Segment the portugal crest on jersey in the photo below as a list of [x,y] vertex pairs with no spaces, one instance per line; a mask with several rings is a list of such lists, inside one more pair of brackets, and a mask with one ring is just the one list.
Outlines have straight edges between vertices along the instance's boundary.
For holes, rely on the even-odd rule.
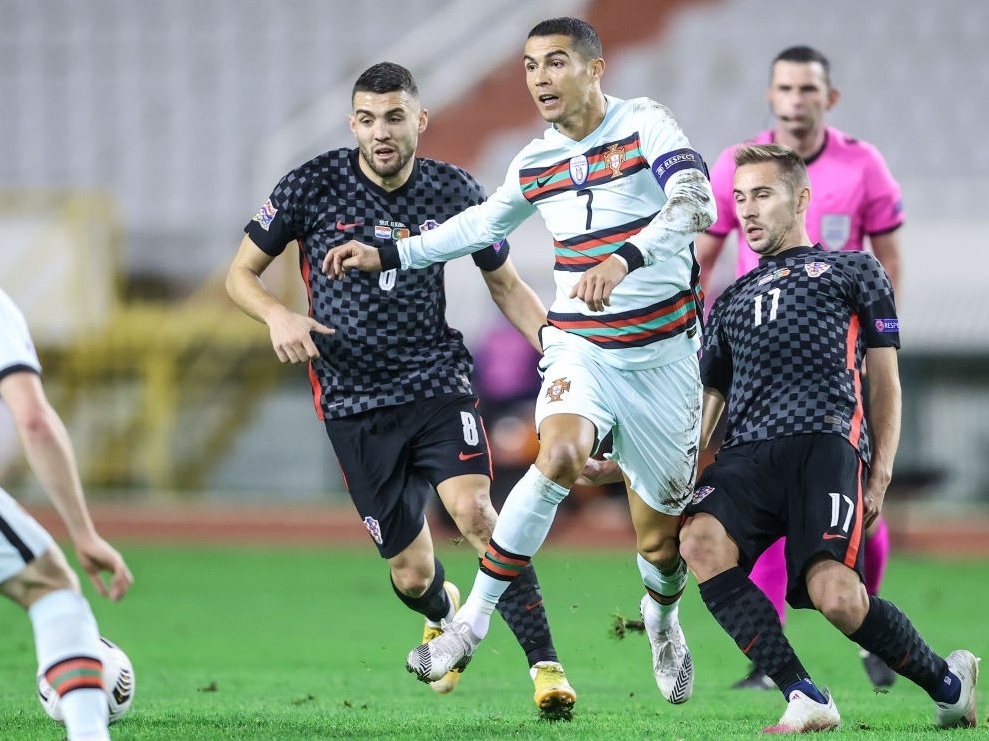
[[612,178],[621,176],[621,168],[626,159],[626,155],[623,147],[619,144],[610,144],[604,154],[604,158],[606,163],[611,170]]
[[585,155],[578,155],[570,159],[569,166],[569,172],[574,183],[579,186],[585,182],[588,174],[588,161]]

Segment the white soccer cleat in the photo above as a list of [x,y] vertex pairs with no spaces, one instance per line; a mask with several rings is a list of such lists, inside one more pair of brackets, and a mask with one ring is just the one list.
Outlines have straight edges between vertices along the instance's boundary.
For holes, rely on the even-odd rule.
[[475,636],[467,624],[454,620],[443,626],[443,633],[430,641],[418,646],[408,654],[406,667],[409,672],[416,674],[420,681],[432,683],[444,678],[451,671],[463,671],[471,659],[481,639]]
[[[438,680],[429,684],[430,688],[438,694],[447,694],[456,689],[460,676],[460,671],[451,671]],[[446,580],[442,586],[447,593],[452,606],[452,611],[454,615],[460,607],[460,594],[456,585]],[[433,640],[444,632],[444,627],[431,626],[427,620],[424,627],[422,642],[424,644]]]
[[[673,704],[685,703],[691,697],[694,681],[694,672],[692,658],[679,623],[675,623],[668,631],[652,631],[647,626],[646,631],[650,643],[654,675],[661,693],[667,701]],[[648,594],[643,596],[639,607],[645,624],[645,613],[647,602],[650,598]]]
[[775,734],[805,733],[835,729],[839,727],[841,719],[832,697],[827,688],[822,691],[828,702],[823,704],[811,699],[799,690],[795,690],[789,695],[787,708],[778,724],[764,729],[764,733]]
[[980,659],[967,650],[957,650],[950,653],[946,658],[949,670],[955,674],[961,681],[961,689],[958,702],[952,704],[942,703],[936,703],[936,725],[941,728],[972,727],[977,726],[976,694],[975,689],[978,677]]

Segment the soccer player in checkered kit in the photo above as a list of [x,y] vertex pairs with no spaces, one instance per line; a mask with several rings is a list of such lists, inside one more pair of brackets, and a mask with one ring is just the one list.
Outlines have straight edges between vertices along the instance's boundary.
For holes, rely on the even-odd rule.
[[[896,605],[868,593],[863,582],[863,530],[880,515],[898,444],[901,410],[897,357],[899,327],[889,277],[875,257],[866,252],[829,252],[809,240],[804,221],[812,193],[804,160],[793,150],[780,144],[744,145],[736,149],[733,193],[738,219],[749,245],[761,257],[756,268],[731,284],[714,303],[708,321],[701,364],[704,393],[702,444],[708,441],[727,403],[728,421],[725,440],[714,462],[703,471],[685,513],[691,517],[681,531],[681,553],[699,582],[701,597],[713,616],[755,665],[770,677],[789,703],[780,721],[766,732],[789,733],[825,730],[840,725],[840,715],[829,692],[815,684],[787,640],[773,604],[747,575],[758,556],[781,537],[786,536],[787,600],[792,607],[817,609],[842,633],[929,693],[936,704],[935,723],[941,727],[970,727],[976,724],[975,688],[979,661],[970,651],[957,650],[944,657],[936,654]],[[870,419],[864,417],[861,367],[867,359],[870,376]]]
[[[273,346],[281,362],[308,362],[317,416],[323,421],[355,506],[381,556],[386,560],[397,599],[425,617],[424,641],[441,634],[459,606],[459,592],[436,557],[424,509],[435,492],[477,555],[483,554],[497,517],[489,496],[493,464],[470,378],[473,362],[460,333],[447,324],[442,263],[407,273],[390,270],[342,283],[325,278],[320,265],[330,249],[357,237],[385,248],[397,239],[425,231],[484,198],[483,188],[468,173],[447,163],[415,156],[418,139],[429,121],[411,73],[397,64],[381,62],[362,73],[353,87],[350,125],[359,146],[328,151],[285,175],[250,224],[226,277],[228,293],[243,311],[268,325]],[[527,654],[538,707],[545,713],[569,712],[577,698],[557,658],[535,571],[530,565],[496,606]],[[546,308],[515,270],[506,243],[493,240],[473,257],[493,298],[508,319],[536,347]],[[311,308],[308,316],[292,312],[264,288],[260,275],[291,241],[298,240],[300,266]],[[454,690],[460,674],[447,671],[430,684],[438,694]]]
[[[33,629],[38,666],[58,695],[69,741],[109,739],[107,698],[104,692],[99,629],[88,600],[81,593],[78,578],[50,534],[5,491],[0,488],[0,593],[26,609]],[[133,585],[133,577],[122,556],[97,533],[87,506],[73,447],[61,418],[48,401],[41,380],[41,367],[25,318],[9,296],[0,289],[0,398],[10,411],[30,465],[63,520],[76,551],[79,562],[99,594],[118,602]],[[105,583],[102,573],[110,575]]]
[[[772,62],[767,100],[776,126],[755,136],[751,143],[780,143],[792,147],[806,162],[814,196],[807,210],[806,224],[810,239],[831,251],[862,251],[869,248],[883,266],[898,294],[901,258],[900,229],[904,221],[901,190],[879,151],[871,144],[827,125],[826,114],[840,101],[840,93],[832,81],[830,61],[818,50],[803,45],[782,50]],[[733,208],[734,146],[723,151],[711,168],[711,182],[718,208],[718,219],[695,242],[705,288],[728,234],[739,231],[739,242],[736,260],[736,278],[757,267],[759,255],[749,248]],[[764,553],[754,566],[750,577],[770,597],[784,625],[786,615],[784,542],[780,540]],[[889,540],[887,525],[881,516],[867,529],[865,541],[865,584],[870,594],[878,594],[888,560]],[[862,651],[865,670],[876,687],[889,687],[897,675],[876,657]],[[737,688],[772,689],[776,686],[765,675],[753,670],[733,686]]]
[[605,68],[600,39],[592,27],[577,18],[560,18],[543,21],[530,31],[522,53],[526,82],[538,110],[551,127],[516,156],[502,185],[486,200],[432,230],[378,250],[357,242],[334,249],[323,264],[329,275],[350,280],[367,280],[352,271],[414,270],[478,250],[505,236],[538,210],[553,238],[557,293],[541,335],[543,384],[535,413],[540,446],[536,461],[508,495],[468,599],[443,635],[412,650],[406,667],[427,682],[466,664],[487,632],[494,607],[545,540],[559,506],[604,437],[613,433],[613,454],[624,470],[636,540],[638,568],[646,590],[640,604],[653,655],[653,672],[662,695],[671,703],[683,703],[691,696],[694,675],[691,656],[678,620],[678,604],[688,576],[678,551],[679,516],[692,493],[699,437],[701,394],[697,355],[701,341],[698,267],[693,257],[692,239],[715,219],[715,206],[704,164],[669,109],[647,98],[624,100],[603,94],[600,81]]

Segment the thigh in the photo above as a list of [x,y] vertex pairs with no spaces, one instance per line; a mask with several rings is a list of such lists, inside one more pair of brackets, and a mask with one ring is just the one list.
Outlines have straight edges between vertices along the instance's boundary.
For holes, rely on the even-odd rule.
[[376,409],[341,419],[325,420],[325,428],[338,459],[351,499],[381,556],[391,559],[409,546],[422,531],[425,523],[425,507],[434,490],[429,481],[412,466],[411,441],[403,419],[414,410],[414,404]]
[[696,356],[692,354],[660,368],[616,372],[605,393],[610,407],[618,410],[614,436],[613,457],[622,467],[633,491],[652,508],[667,515],[680,515],[693,493],[699,442],[702,392]]
[[32,561],[51,548],[54,542],[50,534],[5,491],[0,488],[0,584],[18,574]]
[[715,461],[705,468],[698,481],[693,496],[683,511],[689,516],[707,512],[719,521],[739,550],[739,564],[746,572],[750,572],[757,558],[783,534],[785,527],[785,497],[783,489],[769,464],[772,442],[758,442],[733,447],[719,452]]
[[548,347],[539,368],[543,379],[536,402],[535,417],[536,431],[540,432],[546,418],[556,415],[575,415],[589,420],[595,428],[595,439],[591,453],[596,452],[601,443],[612,430],[615,423],[615,415],[605,399],[605,389],[614,370],[598,364],[562,343],[555,343]]
[[403,419],[411,454],[410,465],[435,488],[448,479],[464,476],[481,475],[490,481],[492,477],[492,464],[489,443],[483,421],[478,411],[477,397],[460,395],[439,397],[416,403]]
[[790,483],[791,489],[787,504],[789,524],[786,535],[786,554],[788,577],[788,602],[795,607],[812,607],[805,586],[806,570],[813,559],[822,556],[843,564],[862,577],[864,563],[863,524],[864,465],[853,447],[839,435],[818,434],[793,437],[794,448],[790,455],[803,460]]

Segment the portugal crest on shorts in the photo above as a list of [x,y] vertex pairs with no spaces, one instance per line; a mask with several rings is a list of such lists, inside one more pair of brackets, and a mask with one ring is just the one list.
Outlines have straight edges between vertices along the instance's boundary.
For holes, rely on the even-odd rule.
[[554,379],[547,389],[546,395],[550,403],[560,401],[565,393],[570,389],[571,384],[569,380],[565,378]]

